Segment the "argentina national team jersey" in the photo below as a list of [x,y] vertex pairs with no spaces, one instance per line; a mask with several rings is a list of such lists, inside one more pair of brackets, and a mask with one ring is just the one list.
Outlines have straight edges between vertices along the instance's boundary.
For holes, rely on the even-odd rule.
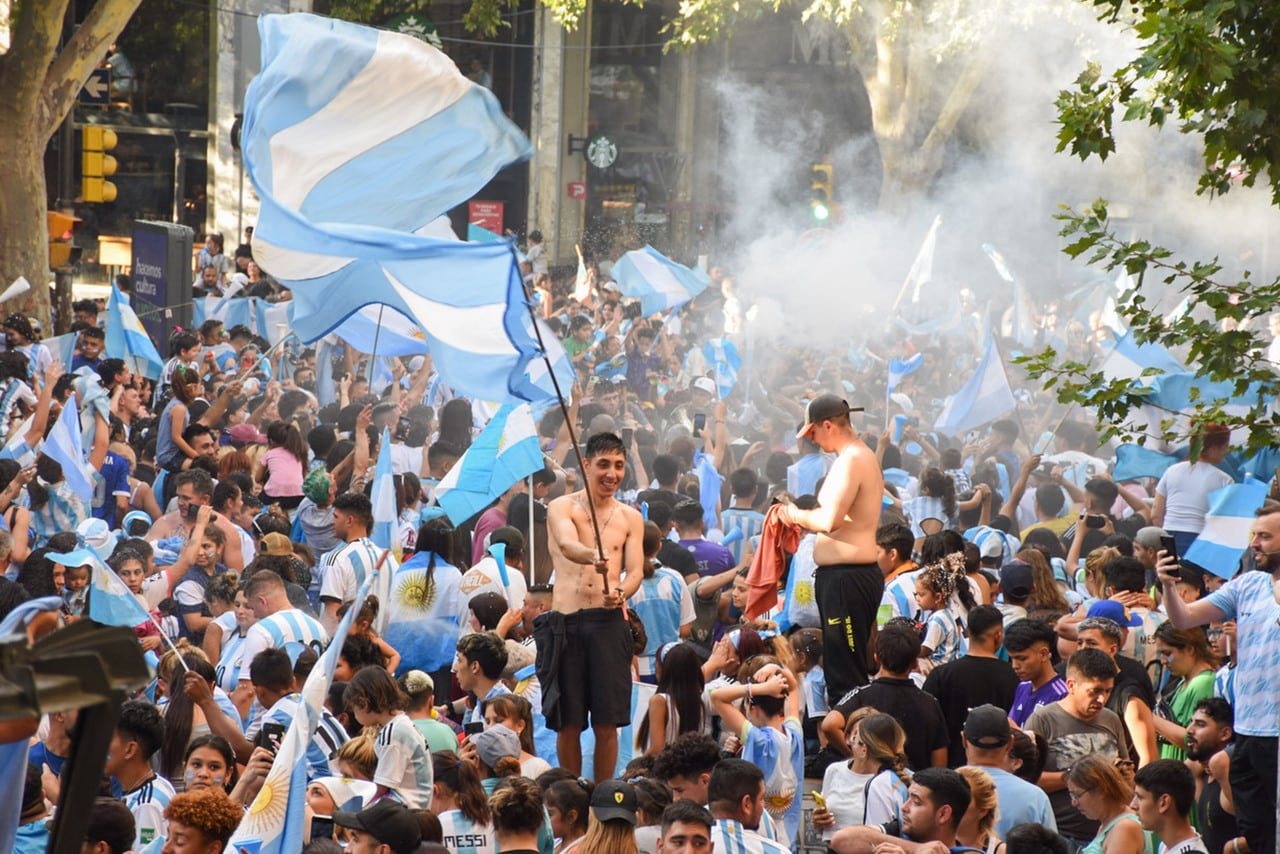
[[234,692],[238,684],[242,663],[241,655],[247,634],[241,635],[233,608],[212,621],[219,625],[222,631],[220,656],[216,666],[216,686],[228,692]]
[[402,711],[380,728],[375,741],[375,750],[378,760],[372,781],[391,790],[411,809],[429,809],[433,786],[433,767],[424,737]]
[[929,659],[935,664],[944,664],[957,659],[967,654],[968,645],[967,638],[961,626],[949,609],[943,608],[936,611],[931,612],[925,621],[925,635],[922,644],[932,650]]
[[647,641],[643,654],[638,658],[639,673],[643,676],[654,675],[656,651],[667,643],[680,641],[680,626],[693,622],[695,617],[692,598],[682,577],[674,570],[659,566],[651,577],[643,579],[639,588],[627,601],[627,606],[637,613],[646,629]]
[[176,793],[171,783],[163,777],[155,776],[134,789],[123,794],[123,801],[134,817],[136,830],[135,834],[134,849],[139,848],[167,835],[167,822],[163,815],[165,810]]
[[742,557],[742,550],[745,544],[762,533],[764,521],[764,515],[754,510],[737,508],[729,508],[721,511],[721,520],[723,532],[727,535],[734,530],[740,530],[744,533],[741,538],[725,545],[732,553],[735,561],[740,561]]
[[255,656],[267,649],[284,649],[292,652],[294,645],[310,647],[319,652],[329,641],[328,633],[318,621],[301,610],[291,608],[279,611],[256,622],[246,633],[241,649],[240,680],[249,680],[249,668]]
[[[339,720],[326,710],[322,709],[320,722],[306,752],[308,766],[308,781],[332,774],[329,763],[330,756],[349,739]],[[245,734],[246,740],[254,741],[263,722],[270,721],[281,725],[287,730],[299,710],[302,699],[300,694],[290,694],[279,700],[248,728]]]
[[438,817],[443,830],[443,845],[454,854],[496,854],[496,846],[492,829],[489,825],[476,823],[464,816],[461,810],[455,809],[440,813]]
[[754,831],[747,829],[739,822],[729,819],[717,819],[711,831],[711,840],[716,854],[789,854],[791,848],[769,840]]
[[322,561],[323,567],[320,595],[321,599],[330,599],[340,603],[353,602],[366,578],[376,565],[380,556],[380,551],[369,538],[359,538],[327,554]]

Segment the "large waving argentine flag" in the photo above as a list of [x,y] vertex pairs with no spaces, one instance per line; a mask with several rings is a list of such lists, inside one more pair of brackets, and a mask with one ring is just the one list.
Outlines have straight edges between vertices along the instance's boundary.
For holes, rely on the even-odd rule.
[[419,323],[436,369],[459,393],[483,399],[542,398],[526,377],[528,362],[541,354],[523,324],[524,294],[514,251],[509,243],[471,244],[428,235],[432,221],[481,190],[500,169],[531,156],[529,141],[505,116],[491,92],[466,80],[446,55],[413,37],[302,14],[261,17],[262,70],[247,91],[242,139],[247,170],[262,202],[253,247],[262,266],[293,291],[292,327],[302,341],[311,342],[327,334],[366,304],[384,303]]
[[1241,558],[1249,544],[1256,512],[1266,500],[1268,489],[1266,482],[1248,476],[1243,483],[1231,484],[1209,493],[1209,508],[1202,531],[1183,557],[1223,578],[1231,578],[1237,571]]
[[957,392],[946,399],[935,427],[936,431],[948,436],[961,436],[966,432],[988,423],[1015,409],[1016,405],[1000,356],[994,345],[994,340],[989,337],[984,348],[982,357],[973,375]]
[[622,294],[640,299],[642,315],[646,317],[683,304],[699,294],[711,283],[707,274],[697,269],[691,269],[671,260],[650,246],[625,253],[612,268],[612,274]]

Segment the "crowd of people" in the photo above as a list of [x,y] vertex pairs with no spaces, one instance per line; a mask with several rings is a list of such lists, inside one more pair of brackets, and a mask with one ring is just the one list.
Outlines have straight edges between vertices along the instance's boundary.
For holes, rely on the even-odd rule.
[[[579,373],[568,399],[537,412],[543,465],[468,519],[449,518],[436,493],[496,408],[455,395],[427,355],[391,359],[388,372],[352,340],[318,351],[209,320],[164,342],[169,361],[155,378],[104,351],[101,305],[76,302],[76,356],[64,370],[26,316],[8,316],[0,362],[0,570],[0,620],[23,601],[58,596],[57,618],[42,631],[93,617],[100,558],[149,614],[134,630],[156,679],[121,708],[84,850],[220,852],[258,795],[304,698],[298,693],[348,612],[354,610],[318,725],[306,748],[306,852],[515,852],[905,852],[1259,854],[1275,850],[1280,634],[1280,503],[1269,499],[1253,519],[1250,547],[1238,565],[1197,566],[1182,557],[1206,525],[1209,492],[1234,480],[1221,466],[1231,446],[1226,428],[1199,424],[1198,453],[1157,476],[1117,481],[1096,427],[1019,382],[1019,407],[960,437],[930,430],[944,399],[969,377],[982,351],[974,322],[931,333],[890,320],[841,354],[754,333],[730,276],[712,268],[713,287],[667,315],[646,317],[610,283],[607,263],[591,264],[587,278],[554,280],[537,243],[525,263],[532,303]],[[15,851],[43,851],[77,733],[75,711],[46,715],[30,745]],[[289,298],[254,266],[247,244],[228,261],[215,234],[201,252],[198,283],[211,294]],[[52,432],[66,407],[77,406],[91,494],[51,455]],[[1086,363],[1107,337],[1062,304],[1041,318],[1042,335],[1061,329]],[[375,463],[388,440],[397,518],[375,520]],[[918,369],[887,387],[885,359],[919,356]],[[385,600],[359,594],[374,572],[392,575]],[[376,522],[392,521],[392,558],[371,539]],[[63,565],[85,547],[95,561]]]

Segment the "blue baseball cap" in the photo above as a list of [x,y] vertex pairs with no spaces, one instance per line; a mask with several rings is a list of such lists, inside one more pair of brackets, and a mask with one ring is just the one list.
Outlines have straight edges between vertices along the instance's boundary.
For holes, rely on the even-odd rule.
[[1088,608],[1087,618],[1101,617],[1109,619],[1121,626],[1130,627],[1141,626],[1143,621],[1140,616],[1134,614],[1126,607],[1119,602],[1107,598],[1096,602]]

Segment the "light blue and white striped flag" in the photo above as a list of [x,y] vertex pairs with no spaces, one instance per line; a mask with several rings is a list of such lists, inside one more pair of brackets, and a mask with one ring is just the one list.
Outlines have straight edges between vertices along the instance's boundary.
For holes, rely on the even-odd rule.
[[699,294],[711,283],[706,273],[699,269],[692,269],[671,260],[648,245],[642,249],[627,252],[614,265],[611,273],[621,293],[626,296],[639,299],[641,303],[641,314],[646,317],[683,304]]
[[1153,342],[1139,343],[1131,332],[1127,332],[1116,340],[1114,347],[1106,357],[1099,369],[1106,379],[1139,379],[1146,369],[1153,368],[1164,374],[1184,373],[1187,369],[1163,347]]
[[[447,55],[414,37],[295,13],[260,17],[262,69],[247,91],[243,133],[245,164],[262,203],[254,236],[254,254],[293,294],[292,328],[304,343],[317,340],[365,305],[382,303],[419,323],[437,370],[457,392],[479,399],[541,399],[542,393],[527,380],[528,363],[540,354],[521,321],[528,310],[514,250],[508,243],[474,244],[424,234],[441,215],[474,195],[504,167],[528,158],[533,150],[490,91],[466,79]],[[324,74],[315,71],[315,57],[323,57]]]
[[935,427],[936,431],[948,436],[961,436],[966,432],[986,424],[1015,409],[1016,403],[999,354],[995,347],[993,339],[987,338],[982,356],[973,375],[957,392],[947,397]]
[[113,285],[108,304],[108,321],[105,332],[105,354],[111,358],[121,358],[136,373],[151,379],[159,379],[165,363],[154,343],[131,307],[124,299],[118,287]]
[[359,590],[352,606],[343,617],[329,645],[321,655],[302,688],[302,699],[259,793],[245,812],[244,817],[224,850],[224,854],[241,854],[247,850],[257,854],[293,854],[302,850],[306,825],[305,800],[309,764],[305,756],[321,720],[321,710],[333,678],[339,655],[348,635],[352,621],[362,608],[368,595],[383,575],[391,575],[386,565],[373,569]]
[[923,363],[924,358],[923,353],[918,353],[904,360],[890,359],[888,371],[887,394],[891,394],[905,377],[910,375],[919,370]]
[[60,464],[68,486],[85,502],[91,502],[94,491],[90,471],[86,462],[82,444],[82,437],[75,393],[71,392],[53,428],[47,436],[43,446],[43,453]]
[[497,412],[474,442],[435,488],[437,501],[453,524],[459,525],[481,511],[513,485],[545,466],[535,426],[529,406],[506,404]]
[[371,495],[374,524],[369,537],[380,549],[392,549],[397,519],[395,493],[390,454],[391,438],[388,428],[384,427],[377,458]]
[[734,387],[743,362],[733,342],[725,337],[708,341],[703,346],[703,353],[709,365],[714,371],[718,392],[718,398],[722,400],[728,397]]
[[1247,476],[1244,482],[1223,487],[1209,494],[1209,509],[1205,519],[1205,526],[1183,557],[1222,578],[1231,578],[1236,574],[1241,558],[1248,547],[1256,513],[1266,499],[1268,491],[1267,483]]
[[75,348],[78,342],[79,332],[73,332],[41,339],[43,343],[55,360],[60,361],[66,369],[70,370]]
[[[397,536],[398,518],[394,481],[391,460],[391,437],[388,428],[384,428],[379,447],[371,493],[372,512],[374,521],[369,537],[377,547],[391,551],[391,555],[387,558],[383,571],[377,574],[377,581],[371,590],[381,603],[390,601],[393,577],[402,552],[402,547]],[[373,627],[380,635],[384,635],[392,613],[390,607],[380,607]]]
[[149,622],[150,616],[138,599],[112,569],[102,562],[94,551],[83,547],[68,553],[51,553],[47,555],[49,559],[64,566],[73,567],[89,565],[91,569],[88,602],[88,616],[96,622],[106,625],[130,628]]
[[416,323],[405,315],[389,307],[369,305],[347,317],[333,332],[360,353],[374,353],[375,340],[377,355],[394,357],[424,354],[429,352],[425,337]]

